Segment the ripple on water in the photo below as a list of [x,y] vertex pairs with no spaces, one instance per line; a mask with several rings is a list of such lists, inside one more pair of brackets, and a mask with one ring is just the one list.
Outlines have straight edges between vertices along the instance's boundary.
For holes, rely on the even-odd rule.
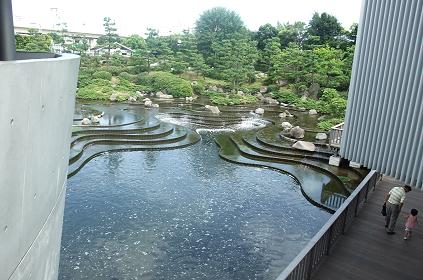
[[189,148],[169,151],[154,151],[106,154],[91,161],[76,175],[68,181],[60,264],[60,279],[159,279],[274,279],[317,231],[328,218],[329,214],[309,204],[300,193],[299,187],[291,177],[268,169],[246,167],[226,162],[218,157],[218,149],[213,142],[213,134],[205,134],[202,142]]

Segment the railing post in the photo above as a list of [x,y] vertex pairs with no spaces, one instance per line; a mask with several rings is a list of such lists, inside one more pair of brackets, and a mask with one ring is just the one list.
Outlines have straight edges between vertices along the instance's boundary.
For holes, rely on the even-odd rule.
[[345,214],[344,213],[344,218],[342,226],[342,234],[346,233],[345,232],[346,224],[348,215],[349,207],[350,206],[347,206],[344,212]]
[[326,255],[329,255],[330,251],[331,242],[332,234],[333,225],[332,225],[329,230],[328,237],[328,241],[327,246]]
[[360,196],[361,192],[360,191],[357,195],[356,200],[355,209],[354,216],[357,217],[358,215],[358,208],[360,201]]
[[313,268],[314,258],[316,247],[316,245],[315,245],[310,253],[310,258],[308,262],[307,272],[306,279],[309,280],[311,279],[312,270]]

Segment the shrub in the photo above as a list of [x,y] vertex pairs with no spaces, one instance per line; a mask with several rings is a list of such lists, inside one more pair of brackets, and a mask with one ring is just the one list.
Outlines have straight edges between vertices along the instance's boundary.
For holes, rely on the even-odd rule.
[[108,80],[110,81],[112,78],[112,74],[106,71],[98,71],[93,74],[93,76],[94,78]]
[[275,96],[277,100],[281,102],[290,104],[294,104],[300,101],[300,99],[298,96],[298,95],[291,91],[286,89],[283,89],[279,91],[274,93]]
[[204,93],[205,88],[203,83],[197,82],[193,84],[192,87],[194,93],[201,95]]
[[318,123],[317,126],[319,128],[327,131],[328,130],[329,130],[335,125],[343,122],[345,120],[342,118],[334,118],[326,120],[325,120]]
[[173,95],[175,97],[181,97],[192,96],[193,90],[189,82],[172,74],[163,72],[153,72],[149,76],[141,75],[137,76],[137,84],[149,88],[153,91],[165,91],[169,94]]
[[133,82],[137,81],[136,80],[136,76],[134,75],[132,75],[127,72],[122,72],[119,74],[119,78],[122,79],[127,80]]
[[256,97],[251,95],[247,95],[229,94],[215,93],[211,93],[210,95],[210,99],[213,104],[222,105],[235,105],[253,103],[257,101]]

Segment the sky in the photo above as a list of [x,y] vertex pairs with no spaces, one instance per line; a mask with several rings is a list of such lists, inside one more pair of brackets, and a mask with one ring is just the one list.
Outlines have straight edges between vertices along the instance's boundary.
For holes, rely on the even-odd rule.
[[103,19],[106,15],[116,22],[117,32],[122,36],[133,34],[144,35],[148,26],[159,30],[160,35],[166,35],[180,32],[185,29],[193,29],[196,21],[205,10],[215,7],[223,7],[237,12],[250,30],[255,31],[262,25],[268,23],[273,24],[300,21],[309,22],[314,12],[320,13],[325,12],[335,16],[347,30],[353,23],[358,23],[360,14],[362,0],[243,0],[149,0],[145,1],[139,0],[120,0],[114,1],[96,0],[12,0],[15,26],[52,29],[56,23],[66,22],[69,31],[103,33]]

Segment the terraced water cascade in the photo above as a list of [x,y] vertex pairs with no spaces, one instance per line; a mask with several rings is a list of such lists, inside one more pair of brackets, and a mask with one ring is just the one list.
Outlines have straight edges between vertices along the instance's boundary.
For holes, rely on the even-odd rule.
[[[219,107],[221,114],[212,114],[204,108],[205,100],[188,103],[183,100],[164,101],[154,100],[161,107],[148,109],[140,104],[77,104],[72,138],[59,279],[275,279],[320,228],[360,181],[367,171],[328,165],[328,159],[332,152],[323,141],[315,152],[294,150],[290,141],[282,137],[278,114],[287,109],[277,106],[264,106],[265,114],[261,116],[252,113],[257,105]],[[305,128],[311,140],[317,131],[313,130],[315,119],[304,112],[296,111],[289,121]],[[91,115],[102,115],[98,124],[81,125],[81,119]]]

